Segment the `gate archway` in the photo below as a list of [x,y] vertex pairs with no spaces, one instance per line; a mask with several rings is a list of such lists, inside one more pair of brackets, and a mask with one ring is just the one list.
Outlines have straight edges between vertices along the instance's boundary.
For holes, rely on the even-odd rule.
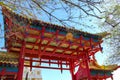
[[[85,69],[88,80],[92,79],[91,78],[89,63],[90,61],[90,56],[94,56],[95,53],[99,51],[102,51],[102,48],[100,44],[102,43],[102,36],[96,34],[92,34],[74,29],[69,28],[62,26],[57,25],[45,22],[39,20],[35,20],[27,18],[23,16],[17,14],[10,10],[9,9],[9,8],[3,6],[2,8],[3,16],[4,14],[5,28],[5,34],[6,38],[5,41],[8,52],[19,54],[19,61],[18,67],[17,80],[22,80],[23,70],[23,68],[24,66],[32,68],[45,68],[52,69],[61,70],[61,73],[64,70],[69,70],[71,74],[72,78],[72,80],[78,80],[75,78],[77,78],[74,72],[75,68],[75,67],[79,66],[80,68],[81,64],[81,61],[84,65]],[[41,63],[45,63],[49,64],[49,66],[42,66]],[[38,62],[41,64],[37,65],[33,65],[34,62]],[[52,64],[54,64],[59,65],[54,67],[50,66]],[[62,67],[65,65],[67,67]]]

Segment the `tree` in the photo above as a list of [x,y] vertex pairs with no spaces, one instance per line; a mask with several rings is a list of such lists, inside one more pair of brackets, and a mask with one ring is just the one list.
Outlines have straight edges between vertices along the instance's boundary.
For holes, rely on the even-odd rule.
[[[105,13],[101,15],[101,18],[103,18],[101,22],[101,25],[105,27],[102,27],[104,30],[110,33],[112,34],[108,36],[105,38],[105,41],[109,48],[107,49],[109,49],[108,53],[109,55],[107,59],[106,60],[108,64],[116,64],[114,63],[120,64],[119,62],[120,60],[120,4],[118,3],[116,2],[118,1],[114,1],[112,2],[106,6],[107,5],[101,6],[104,8],[105,12]],[[109,2],[112,0],[106,0]]]
[[[37,19],[45,20],[45,21],[47,20],[49,22],[56,23],[64,26],[68,26],[72,27],[76,25],[76,24],[79,25],[86,26],[90,26],[91,25],[82,24],[84,23],[80,22],[83,18],[84,19],[89,16],[97,18],[101,18],[98,15],[98,13],[102,13],[102,10],[97,6],[103,2],[103,0],[73,0],[75,1],[69,0],[11,0],[13,1],[9,0],[2,0],[0,1],[4,3],[4,4],[8,6],[17,13],[25,16]],[[90,21],[88,18],[85,20]],[[43,17],[44,17],[46,18],[43,19]],[[42,17],[41,16],[42,14]]]

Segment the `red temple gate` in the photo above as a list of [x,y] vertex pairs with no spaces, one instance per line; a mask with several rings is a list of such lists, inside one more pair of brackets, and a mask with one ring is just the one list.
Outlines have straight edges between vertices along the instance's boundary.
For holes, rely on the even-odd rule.
[[[61,70],[61,73],[64,70],[70,70],[71,76],[72,76],[72,80],[78,80],[77,77],[78,77],[77,74],[74,73],[75,69],[77,66],[80,67],[82,62],[86,68],[86,73],[83,75],[87,75],[87,79],[90,80],[91,80],[91,76],[89,67],[89,63],[92,55],[93,59],[94,58],[94,54],[99,51],[102,51],[102,49],[100,45],[102,42],[102,36],[91,34],[77,30],[73,29],[65,28],[67,27],[60,26],[53,24],[48,23],[38,20],[33,20],[19,15],[10,10],[6,7],[2,7],[2,10],[4,17],[5,32],[6,30],[5,35],[6,37],[5,42],[8,52],[19,54],[19,62],[18,69],[17,80],[22,80],[23,70],[23,68],[24,66],[32,68],[41,68],[56,69]],[[48,66],[43,65],[45,66],[40,65],[43,63],[46,63],[50,65]],[[41,63],[38,65],[35,65],[32,63],[37,62]],[[51,64],[55,64],[59,66],[51,66]]]

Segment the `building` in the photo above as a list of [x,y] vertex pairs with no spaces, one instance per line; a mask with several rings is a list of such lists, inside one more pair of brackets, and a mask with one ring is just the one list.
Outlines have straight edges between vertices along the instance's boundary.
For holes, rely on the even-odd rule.
[[23,80],[27,80],[25,79],[30,80],[42,80],[41,71],[41,70],[42,69],[34,68],[31,72],[29,67],[24,67],[23,78]]

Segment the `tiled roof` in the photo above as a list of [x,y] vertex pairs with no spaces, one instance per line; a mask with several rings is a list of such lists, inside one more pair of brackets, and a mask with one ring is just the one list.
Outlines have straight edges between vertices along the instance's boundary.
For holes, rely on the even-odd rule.
[[15,53],[12,53],[0,52],[0,63],[7,64],[18,64],[18,59],[19,55]]
[[[56,29],[61,31],[65,31],[65,32],[72,32],[73,33],[81,34],[85,36],[87,35],[87,36],[90,36],[94,38],[102,38],[102,35],[98,35],[98,34],[91,34],[91,33],[84,32],[73,28],[68,28],[64,26],[60,26],[61,25],[51,24],[52,23],[45,22],[41,20],[35,20],[35,19],[32,19],[25,16],[21,16],[21,15],[17,14],[14,11],[7,7],[6,6],[3,6],[3,9],[2,10],[3,10],[3,13],[5,16],[6,14],[4,14],[4,12],[8,13],[10,15],[11,18],[15,18],[18,19],[18,21],[22,21],[27,24],[27,25],[28,23],[32,25],[32,24],[37,26],[43,26],[46,27],[46,28],[49,27],[50,28]],[[8,15],[7,15],[8,16]]]
[[113,70],[117,69],[118,65],[99,65],[97,62],[93,61],[92,63],[91,61],[89,65],[90,69],[97,70],[109,70],[113,71]]

